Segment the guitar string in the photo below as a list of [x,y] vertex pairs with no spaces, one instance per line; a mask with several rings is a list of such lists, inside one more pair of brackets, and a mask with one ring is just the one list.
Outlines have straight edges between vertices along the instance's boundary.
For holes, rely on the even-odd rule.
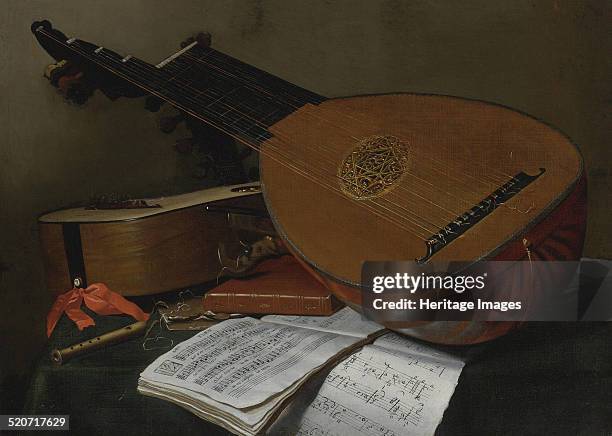
[[[436,188],[436,186],[430,182],[418,176],[407,170],[406,173],[410,174],[414,177],[429,184],[432,187]],[[438,189],[442,192],[452,197],[456,196],[446,191],[442,189]],[[414,194],[413,192],[404,187],[400,185],[398,188],[405,190],[411,194]],[[463,200],[466,204],[470,205],[474,203],[474,200]],[[465,212],[451,211],[455,218],[458,214]],[[483,194],[479,192],[476,195],[479,200],[483,197]],[[181,74],[181,71],[176,71],[171,74],[176,75]],[[177,66],[170,63],[163,68],[167,68],[171,66]],[[318,150],[313,147],[312,149],[319,152],[323,156],[325,155]],[[189,52],[187,52],[175,60],[176,61]],[[263,92],[265,92],[270,95],[274,95],[264,90]],[[212,51],[208,53],[218,53],[218,52],[210,50]],[[332,162],[328,157],[328,160],[334,164],[337,162]],[[276,133],[275,136],[279,136]],[[430,201],[428,198],[426,201]],[[291,104],[287,102],[288,105]],[[418,196],[422,198],[424,197]],[[195,59],[197,58],[192,58]],[[325,147],[320,147],[323,148]]]
[[[245,79],[243,77],[239,77],[232,73],[226,72],[220,67],[211,63],[205,61],[205,58],[196,56],[192,56],[189,51],[188,51],[174,61],[174,66],[178,65],[178,61],[182,61],[181,58],[185,57],[192,60],[205,64],[222,72],[225,72],[227,77],[229,75],[241,81],[241,82],[245,82]],[[205,54],[206,58],[213,53],[221,57],[225,56],[228,60],[232,60],[233,58],[216,51],[212,49],[208,49],[208,50]],[[275,95],[261,88],[258,83],[253,83],[253,87],[254,87],[256,91],[261,91],[271,96],[276,97]],[[405,190],[409,193],[424,199],[425,201],[432,202],[426,198],[407,189],[400,185],[397,188]],[[447,167],[445,172],[433,166],[432,165],[432,169],[443,174],[447,177],[453,177],[449,172]],[[439,188],[425,180],[421,178],[424,181],[429,184],[436,189],[448,195],[452,196],[453,194],[449,193],[449,192]],[[485,193],[476,192],[477,198],[481,199],[485,197]],[[182,74],[182,71],[179,69],[172,73],[176,76]],[[469,205],[474,203],[473,201],[461,200],[465,203]],[[459,212],[455,211],[451,213],[459,215],[466,212]],[[457,179],[458,182],[463,183],[467,183],[463,180]],[[282,102],[288,105],[291,105],[291,103],[285,100],[286,101]],[[234,60],[234,62],[239,64],[246,65],[238,61]],[[509,176],[511,180],[516,179],[512,176]],[[483,182],[479,179],[474,179],[481,183]],[[256,80],[259,79],[253,75],[252,77]],[[187,64],[188,68],[192,66],[192,64]],[[279,98],[275,98],[279,101],[283,101]],[[506,181],[504,178],[500,183]],[[189,87],[192,83],[187,83]],[[167,68],[172,65],[169,65],[164,68]],[[434,162],[438,163],[438,162],[432,159]],[[449,209],[443,208],[444,209],[448,211]],[[428,194],[432,192],[429,190]],[[493,186],[499,186],[498,184]],[[266,72],[262,74],[267,74]],[[210,72],[207,74],[210,75]],[[391,196],[390,194],[387,195]],[[180,66],[177,67],[180,68]]]
[[[251,87],[253,91],[268,95],[272,98],[296,109],[300,109],[301,106],[296,106],[259,86],[254,76],[249,76],[254,80],[245,79],[216,65],[206,61],[207,57],[199,57],[193,55],[188,51],[173,61],[177,61],[182,58],[190,59],[194,61],[215,69],[219,71],[220,73],[233,80],[238,80]],[[315,117],[331,124],[335,127],[342,128],[349,133],[352,133],[340,125],[332,123],[328,119],[320,117],[317,115],[306,111],[306,115]],[[492,178],[495,184],[499,184],[500,181],[506,181],[506,177],[513,177],[504,174],[504,180],[498,180],[487,174],[483,174],[483,176]],[[333,111],[336,113],[347,118],[355,118],[343,113],[337,111]],[[207,54],[211,53],[219,53],[212,49]],[[364,120],[359,120],[360,124],[366,121]],[[355,136],[351,136],[356,140],[359,140]],[[330,111],[328,107],[324,109]],[[177,75],[182,74],[179,71]]]
[[[272,98],[285,104],[291,106],[295,109],[300,109],[302,106],[296,106],[291,103],[281,98],[277,95],[266,90],[260,87],[255,76],[247,76],[253,79],[251,80],[242,78],[231,72],[226,70],[219,66],[206,61],[209,53],[220,54],[215,50],[211,48],[204,58],[192,55],[189,50],[172,61],[177,61],[182,58],[190,59],[197,62],[217,70],[222,74],[231,79],[238,80],[251,87],[253,91],[268,95]],[[486,168],[490,170],[496,171],[502,175],[504,179],[497,179],[492,175],[484,174],[481,176],[488,177],[494,181],[494,184],[507,181],[507,178],[515,178],[513,176],[506,174],[494,168]],[[308,113],[306,114],[320,119],[331,124],[335,127],[341,128],[345,128],[337,124],[334,124],[330,121],[315,114]],[[365,120],[360,120],[347,114],[337,111],[332,111],[347,118],[351,118],[361,123],[367,122]],[[163,68],[167,68],[170,64],[169,64]],[[426,158],[431,159],[430,157],[424,156]],[[179,71],[177,75],[182,74]],[[353,136],[355,140],[359,139]],[[475,179],[481,182],[483,180]],[[326,110],[330,110],[329,108],[325,108]],[[466,172],[465,175],[470,176]]]
[[[38,31],[59,44],[73,51],[87,59],[95,63],[139,87],[143,87],[151,93],[163,99],[165,97],[157,91],[147,86],[140,86],[127,76],[119,71],[110,69],[94,59],[92,59],[86,51],[79,50],[76,46],[69,45],[52,35],[42,30]],[[384,214],[366,204],[354,201],[359,206],[368,209],[373,213],[422,240],[425,241],[429,238],[414,229],[405,227],[394,219]],[[290,168],[316,184],[340,193],[342,198],[346,200],[351,200],[338,190],[320,183],[314,178],[300,170],[287,164],[288,163],[271,155],[269,157],[281,165]],[[258,150],[257,146],[248,142],[244,138],[215,125],[215,127],[250,147]],[[185,107],[180,103],[176,102],[184,111],[210,125],[210,121],[203,119],[197,114]],[[430,230],[423,228],[426,232],[430,232]],[[239,129],[237,133],[243,133]]]

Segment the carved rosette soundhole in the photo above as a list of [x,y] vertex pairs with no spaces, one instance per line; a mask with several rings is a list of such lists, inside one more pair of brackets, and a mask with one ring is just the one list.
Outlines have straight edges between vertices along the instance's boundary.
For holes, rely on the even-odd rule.
[[338,170],[338,175],[342,191],[351,198],[362,200],[380,196],[396,187],[404,175],[408,165],[408,146],[395,136],[387,135],[377,135],[365,138],[344,158]]

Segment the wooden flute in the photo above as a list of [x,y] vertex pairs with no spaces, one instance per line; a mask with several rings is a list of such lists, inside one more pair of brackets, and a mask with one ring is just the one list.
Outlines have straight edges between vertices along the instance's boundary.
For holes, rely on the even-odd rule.
[[61,365],[74,357],[114,344],[125,341],[133,337],[143,334],[147,325],[147,321],[140,321],[91,339],[72,345],[62,349],[53,349],[50,356],[53,363],[57,365]]

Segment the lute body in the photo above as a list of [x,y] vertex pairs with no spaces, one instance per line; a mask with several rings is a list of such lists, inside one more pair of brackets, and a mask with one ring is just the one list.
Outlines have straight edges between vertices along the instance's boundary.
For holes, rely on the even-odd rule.
[[[528,256],[534,259],[574,260],[580,258],[584,236],[586,185],[581,155],[569,139],[553,128],[525,114],[498,105],[453,97],[404,93],[327,99],[195,42],[156,66],[129,56],[124,57],[98,46],[66,37],[51,28],[49,22],[37,22],[31,28],[41,44],[57,59],[69,58],[87,70],[100,70],[127,86],[152,94],[260,151],[261,178],[266,206],[280,234],[294,254],[343,301],[360,308],[360,267],[365,260],[474,261],[485,259],[521,260]],[[511,323],[434,323],[419,323],[405,332],[435,342],[458,344],[479,342],[499,336],[515,326]]]
[[[293,252],[344,301],[356,307],[361,305],[360,280],[362,262],[366,260],[413,260],[427,256],[427,234],[441,231],[452,222],[457,211],[466,214],[513,176],[522,172],[538,177],[497,208],[482,212],[483,218],[429,258],[437,261],[518,260],[577,260],[581,257],[586,221],[586,187],[581,156],[569,139],[551,127],[529,116],[502,106],[447,96],[404,94],[392,94],[332,99],[314,107],[304,107],[270,129],[281,138],[290,137],[299,138],[289,144],[296,161],[318,161],[328,174],[337,174],[347,156],[359,153],[359,138],[397,137],[408,149],[404,172],[397,182],[380,195],[357,201],[342,189],[343,180],[336,177],[335,190],[323,188],[308,175],[302,175],[262,154],[260,164],[266,204],[280,234],[284,236]],[[452,344],[481,342],[499,336],[515,326],[508,322],[436,322],[419,324],[404,332],[430,341]],[[272,147],[289,146],[275,137],[263,145]]]

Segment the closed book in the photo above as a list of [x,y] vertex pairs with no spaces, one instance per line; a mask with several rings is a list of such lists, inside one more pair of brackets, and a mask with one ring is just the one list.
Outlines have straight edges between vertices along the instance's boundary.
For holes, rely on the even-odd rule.
[[252,274],[245,278],[229,280],[209,291],[203,298],[204,309],[219,313],[270,314],[295,315],[331,315],[343,305],[318,281],[305,270],[293,256],[287,255],[279,258],[265,260],[255,268]]

